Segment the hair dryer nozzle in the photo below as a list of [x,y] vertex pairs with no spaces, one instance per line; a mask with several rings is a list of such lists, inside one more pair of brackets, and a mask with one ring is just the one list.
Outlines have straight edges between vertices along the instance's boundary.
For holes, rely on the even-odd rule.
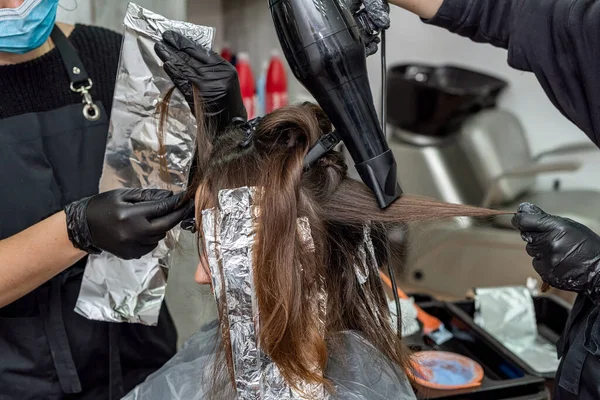
[[385,208],[393,202],[403,193],[397,181],[397,166],[391,149],[376,157],[355,165],[356,168],[362,180],[374,193],[380,208]]

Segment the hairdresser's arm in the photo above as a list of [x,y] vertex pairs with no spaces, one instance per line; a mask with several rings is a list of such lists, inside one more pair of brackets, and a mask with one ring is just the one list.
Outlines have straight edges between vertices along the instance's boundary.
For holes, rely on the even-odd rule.
[[600,64],[600,2],[584,0],[389,0],[394,4],[416,13],[428,23],[442,27],[478,42],[483,42],[508,49],[508,62],[513,68],[533,72],[556,107],[597,143],[600,136],[600,79],[598,72]]
[[0,241],[0,264],[2,271],[0,278],[0,307],[7,305],[35,289],[85,256],[85,252],[75,248],[69,240],[67,232],[67,226],[64,212],[60,212],[33,226],[15,235]]
[[98,253],[105,251],[124,259],[138,258],[152,251],[171,228],[178,224],[189,211],[192,204],[182,204],[183,195],[175,195],[170,191],[164,190],[121,189],[107,192],[71,203],[64,210],[19,233],[0,241],[0,307],[7,305],[28,293],[69,267],[89,253]]

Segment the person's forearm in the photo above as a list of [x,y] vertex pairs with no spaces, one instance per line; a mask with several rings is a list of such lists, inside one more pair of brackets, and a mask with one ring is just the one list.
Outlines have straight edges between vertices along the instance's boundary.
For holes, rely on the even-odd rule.
[[68,239],[66,220],[64,212],[60,212],[33,226],[11,237],[0,241],[0,308],[11,303],[32,291],[85,256],[86,253],[75,248]]
[[426,22],[449,30],[478,42],[489,43],[500,47],[507,48],[511,31],[514,27],[521,8],[525,0],[389,0],[389,3],[398,6],[419,16]]
[[415,14],[424,19],[428,19],[432,18],[436,15],[442,4],[444,0],[389,0],[389,3],[405,9]]

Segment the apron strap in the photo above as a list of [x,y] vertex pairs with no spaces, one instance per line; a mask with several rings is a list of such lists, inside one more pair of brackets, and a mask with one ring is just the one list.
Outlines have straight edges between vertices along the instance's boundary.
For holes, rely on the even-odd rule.
[[117,323],[108,323],[109,335],[109,362],[110,366],[109,371],[110,386],[109,391],[109,400],[119,400],[124,396],[123,377],[120,356],[120,346],[121,326]]
[[83,110],[83,114],[86,119],[90,121],[97,121],[100,117],[100,109],[94,102],[90,93],[93,83],[89,77],[86,70],[81,61],[75,48],[56,24],[51,34],[51,37],[55,44],[61,56],[64,65],[70,80],[70,87],[71,91],[81,94],[84,105]]
[[76,368],[73,359],[63,318],[62,308],[61,279],[55,278],[51,280],[49,287],[44,285],[36,293],[41,316],[46,333],[55,368],[61,388],[65,394],[73,394],[82,392],[82,388]]
[[59,27],[55,25],[51,33],[51,37],[55,44],[61,56],[62,60],[70,79],[71,87],[78,89],[79,87],[86,86],[91,82],[86,70],[79,58],[77,51]]

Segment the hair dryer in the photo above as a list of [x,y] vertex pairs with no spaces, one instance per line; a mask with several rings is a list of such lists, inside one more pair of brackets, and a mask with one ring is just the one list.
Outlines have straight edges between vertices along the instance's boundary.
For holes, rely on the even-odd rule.
[[374,193],[381,208],[385,208],[401,195],[402,191],[397,182],[396,162],[384,135],[376,113],[367,73],[365,49],[356,20],[348,8],[336,0],[268,0],[278,37],[286,58],[295,76],[314,97],[329,118],[353,159],[357,170],[362,180]]

